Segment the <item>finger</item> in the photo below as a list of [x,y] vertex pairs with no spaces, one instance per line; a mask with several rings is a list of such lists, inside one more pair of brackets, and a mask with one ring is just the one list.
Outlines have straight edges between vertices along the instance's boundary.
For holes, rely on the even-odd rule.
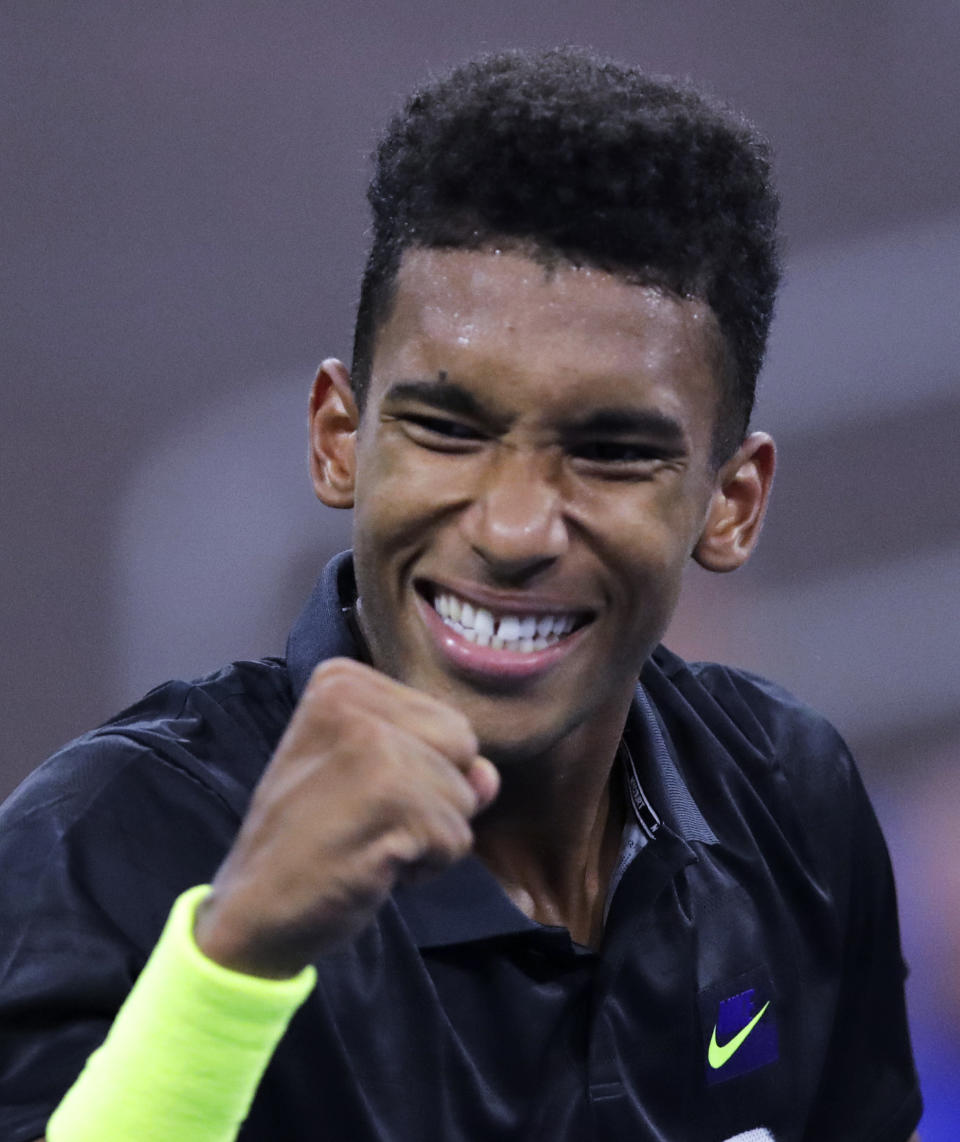
[[412,734],[448,757],[464,772],[469,767],[479,748],[478,740],[466,716],[458,710],[433,696],[374,671],[375,678],[371,686],[355,692],[354,697],[357,705]]
[[348,659],[330,659],[315,668],[303,702],[320,722],[340,716],[346,708],[372,714],[416,736],[446,756],[465,772],[479,749],[476,736],[465,715],[436,698],[397,681],[364,664]]
[[[488,794],[489,775],[480,778],[481,789],[469,777],[472,767],[462,768],[454,764],[445,754],[404,732],[398,740],[402,739],[404,772],[402,776],[404,800],[413,804],[421,803],[428,790],[438,801],[453,808],[465,822],[489,802],[481,800]],[[395,728],[391,726],[391,732],[397,734]]]
[[477,802],[475,813],[479,813],[488,807],[495,799],[499,791],[501,778],[497,769],[488,759],[478,755],[471,762],[465,773],[466,779],[476,794]]
[[[338,763],[342,778],[365,800],[376,798],[384,814],[390,805],[417,818],[424,811],[429,818],[430,805],[454,809],[464,822],[476,813],[478,805],[478,793],[461,768],[452,762],[446,754],[426,743],[422,738],[383,719],[365,714],[362,722],[356,721],[342,731],[338,745],[343,750]],[[319,764],[310,765],[317,781],[325,783],[328,761],[318,757]]]
[[413,832],[422,834],[414,841],[417,852],[416,857],[398,862],[395,867],[394,876],[405,883],[418,883],[440,873],[468,855],[473,846],[473,834],[467,822],[456,814],[436,814],[425,828]]

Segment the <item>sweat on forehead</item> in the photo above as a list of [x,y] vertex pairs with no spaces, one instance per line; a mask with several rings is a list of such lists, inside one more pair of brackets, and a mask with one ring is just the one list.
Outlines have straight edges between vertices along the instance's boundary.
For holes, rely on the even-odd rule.
[[[477,329],[494,330],[506,355],[521,337],[530,344],[542,340],[545,356],[582,370],[602,333],[608,361],[618,350],[620,359],[611,359],[615,370],[626,373],[647,366],[651,356],[685,343],[707,344],[718,378],[721,365],[721,340],[715,316],[706,301],[678,297],[656,286],[637,283],[617,273],[556,261],[547,269],[522,250],[437,250],[416,248],[404,253],[389,311],[377,334],[377,350],[389,341],[395,353],[397,337],[408,340],[419,355],[429,345],[436,353],[434,372],[449,368],[445,354],[478,350]],[[651,319],[655,319],[659,332],[669,332],[671,341],[651,337]]]
[[400,398],[422,399],[494,427],[522,415],[569,425],[580,423],[588,412],[603,409],[628,421],[657,407],[669,413],[692,398],[704,411],[708,439],[714,425],[720,389],[716,323],[705,302],[679,298],[599,270],[560,265],[550,273],[521,253],[459,250],[410,250],[404,257],[390,314],[378,332],[369,398],[378,410]]

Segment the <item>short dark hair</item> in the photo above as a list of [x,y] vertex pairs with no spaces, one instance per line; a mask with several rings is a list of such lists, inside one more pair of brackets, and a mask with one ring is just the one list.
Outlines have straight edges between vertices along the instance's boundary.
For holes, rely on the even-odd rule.
[[677,294],[706,300],[721,329],[721,395],[713,448],[717,462],[733,453],[747,431],[779,277],[776,229],[778,201],[771,182],[768,145],[747,120],[683,82],[653,76],[579,48],[559,48],[535,53],[510,51],[479,57],[418,89],[388,124],[375,151],[375,171],[367,193],[373,214],[372,243],[363,277],[356,323],[352,372],[357,403],[363,409],[378,327],[388,318],[403,250],[413,247],[482,249],[510,243],[617,273]]

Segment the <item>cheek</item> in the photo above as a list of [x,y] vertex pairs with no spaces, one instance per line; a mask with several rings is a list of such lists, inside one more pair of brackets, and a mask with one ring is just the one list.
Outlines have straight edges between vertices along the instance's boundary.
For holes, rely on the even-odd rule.
[[700,530],[700,503],[682,485],[680,481],[659,484],[653,483],[617,490],[609,490],[584,502],[578,514],[584,530],[607,549],[610,559],[619,565],[631,581],[636,577],[643,579],[649,590],[650,580],[670,579],[684,566],[692,551]]
[[375,534],[384,542],[391,536],[400,541],[405,535],[412,538],[433,521],[444,518],[457,506],[469,502],[479,479],[481,457],[452,456],[415,447],[406,441],[395,439],[392,434],[384,433],[378,440],[359,449],[355,501],[355,532]]
[[396,450],[375,441],[362,443],[358,448],[354,515],[356,531],[376,535],[388,533],[392,528],[403,524],[417,498],[418,473],[409,465],[404,466]]
[[609,503],[606,512],[593,511],[591,530],[595,542],[604,544],[603,562],[615,572],[622,598],[618,609],[632,629],[632,639],[650,645],[662,637],[679,599],[683,577],[699,532],[699,504],[673,490],[650,486],[642,495],[626,496],[614,511]]
[[411,460],[405,450],[388,446],[369,453],[361,453],[354,507],[353,540],[358,587],[366,598],[371,615],[376,611],[380,622],[390,626],[397,622],[396,614],[410,567],[428,546],[438,544],[445,536],[443,522],[455,516],[454,482],[449,471],[439,472],[428,462]]

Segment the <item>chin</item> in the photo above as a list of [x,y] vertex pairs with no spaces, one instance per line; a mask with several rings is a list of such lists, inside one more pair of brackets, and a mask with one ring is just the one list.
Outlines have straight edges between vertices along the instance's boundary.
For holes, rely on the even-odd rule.
[[575,733],[584,720],[583,716],[565,718],[545,724],[541,718],[526,720],[518,712],[498,711],[498,716],[472,716],[469,709],[461,707],[470,719],[479,741],[481,754],[498,766],[509,769],[550,755]]

